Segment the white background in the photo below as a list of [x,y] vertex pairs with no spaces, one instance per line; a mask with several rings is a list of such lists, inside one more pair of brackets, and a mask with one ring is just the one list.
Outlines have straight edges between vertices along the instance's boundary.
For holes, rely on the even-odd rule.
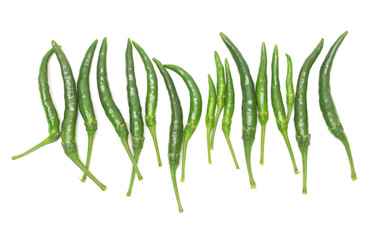
[[[34,239],[250,239],[373,239],[374,196],[373,127],[373,27],[374,17],[369,1],[260,1],[184,1],[33,1],[3,1],[0,6],[1,37],[0,44],[1,87],[0,148],[0,239],[12,240]],[[161,75],[159,75],[159,99],[157,111],[157,130],[163,164],[163,168],[158,168],[149,131],[145,129],[146,141],[138,163],[145,180],[135,182],[132,198],[126,197],[131,168],[131,164],[111,124],[106,117],[99,101],[96,84],[96,69],[97,53],[104,36],[108,37],[108,74],[113,96],[128,123],[125,68],[125,50],[127,38],[131,37],[145,49],[149,56],[158,58],[161,62],[177,64],[189,71],[199,85],[204,103],[200,125],[190,141],[187,158],[186,182],[178,184],[185,213],[179,214],[172,188],[167,161],[168,134],[170,119],[169,98]],[[234,62],[219,36],[221,31],[228,35],[239,48],[247,60],[253,79],[257,77],[262,40],[266,42],[269,62],[274,44],[278,44],[280,57],[280,77],[284,82],[286,73],[286,53],[291,55],[294,65],[294,85],[303,62],[321,38],[325,37],[325,47],[310,72],[308,94],[309,126],[312,135],[308,163],[308,195],[302,195],[302,174],[294,175],[286,147],[276,125],[269,98],[270,119],[267,126],[265,166],[259,166],[260,135],[259,124],[252,154],[252,163],[257,189],[251,191],[245,164],[241,136],[241,92],[238,75]],[[88,47],[97,37],[99,41],[91,73],[91,90],[98,126],[93,152],[91,170],[109,188],[104,193],[89,180],[84,184],[80,182],[81,172],[64,154],[59,141],[16,161],[11,161],[11,156],[22,152],[47,136],[47,124],[40,100],[37,81],[39,65],[44,54],[51,46],[50,41],[55,40],[62,46],[77,78],[80,64]],[[217,132],[212,166],[207,164],[205,118],[208,87],[206,74],[211,73],[215,77],[213,50],[218,50],[222,59],[226,56],[231,64],[236,93],[236,110],[234,114],[231,135],[241,170],[236,171],[220,127]],[[348,161],[343,145],[329,133],[320,112],[318,101],[318,71],[328,49],[340,34],[346,30],[350,31],[336,56],[331,77],[332,91],[339,114],[351,144],[358,178],[355,182],[351,181]],[[63,116],[63,84],[57,59],[53,56],[50,62],[49,80],[54,101],[62,122]],[[142,62],[134,49],[135,66],[140,97],[144,108],[146,89],[146,77]],[[184,120],[187,120],[189,105],[188,89],[177,75],[172,74],[184,111]],[[83,121],[79,115],[77,130],[77,141],[81,158],[85,160],[87,139]],[[296,142],[294,124],[290,121],[289,134],[299,169],[302,169],[301,158]]]

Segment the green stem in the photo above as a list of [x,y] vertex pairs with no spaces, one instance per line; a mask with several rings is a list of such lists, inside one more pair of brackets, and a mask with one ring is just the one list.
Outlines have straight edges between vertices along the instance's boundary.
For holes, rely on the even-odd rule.
[[345,134],[340,139],[342,143],[343,143],[347,153],[349,160],[351,171],[351,177],[353,181],[357,180],[357,178],[353,161],[353,159],[349,143],[347,138]]
[[239,169],[239,167],[234,151],[232,146],[230,137],[229,133],[224,133],[225,137],[231,153],[236,169]]
[[98,180],[84,165],[79,158],[77,152],[73,152],[68,155],[68,156],[87,176],[96,184],[104,191],[105,191],[107,187]]
[[174,167],[170,166],[170,169],[172,181],[175,194],[179,210],[179,212],[183,213],[183,210],[180,199],[177,185],[176,176],[176,167]]
[[293,107],[293,102],[291,103],[287,103],[287,122],[286,122],[288,126],[288,124],[292,113]]
[[51,143],[55,142],[58,138],[54,137],[53,136],[55,135],[51,135],[49,136],[38,144],[33,147],[25,152],[21,154],[14,156],[12,156],[12,160],[15,160],[29,154],[30,153],[42,147]]
[[182,169],[181,178],[181,182],[184,182],[185,180],[185,171],[186,157],[187,147],[189,140],[191,136],[191,134],[185,134],[184,138],[183,139],[183,144],[182,161]]
[[149,128],[154,144],[154,146],[155,148],[158,161],[158,166],[161,167],[162,165],[161,159],[159,151],[158,143],[156,135],[156,130],[155,126]]
[[261,150],[260,161],[260,165],[264,165],[264,152],[265,140],[266,124],[265,122],[265,124],[261,124]]
[[251,166],[251,152],[253,141],[252,142],[248,140],[244,140],[244,148],[246,161],[247,169],[249,177],[251,189],[255,189],[256,188],[256,184],[253,177]]
[[140,182],[143,178],[138,168],[137,163],[132,153],[127,140],[128,139],[122,138],[121,137],[121,141],[131,161],[136,173],[138,177],[138,179]]
[[[130,182],[127,194],[125,195],[128,197],[132,196],[131,195],[134,182],[135,178],[135,170],[133,166],[132,170]],[[137,163],[138,163],[140,152],[141,151],[134,151],[134,157]]]
[[211,164],[212,164],[211,157],[210,141],[211,127],[207,127],[207,145],[208,159],[208,163]]
[[302,192],[303,194],[307,194],[307,157],[308,151],[306,148],[303,152],[302,150],[302,154],[303,170],[303,188]]
[[[86,161],[86,168],[89,169],[90,161],[91,157],[92,149],[95,133],[95,131],[91,132],[86,133],[88,134],[88,147]],[[84,183],[86,180],[87,176],[88,175],[84,174],[81,180]]]
[[281,132],[281,133],[284,139],[288,149],[292,162],[293,167],[294,169],[294,173],[297,174],[299,173],[295,160],[293,152],[289,139],[287,131],[285,131]]
[[211,135],[210,145],[210,149],[213,150],[214,146],[214,140],[217,127],[219,118],[221,113],[223,109],[223,107],[221,108],[219,108],[214,119],[214,124],[213,129]]

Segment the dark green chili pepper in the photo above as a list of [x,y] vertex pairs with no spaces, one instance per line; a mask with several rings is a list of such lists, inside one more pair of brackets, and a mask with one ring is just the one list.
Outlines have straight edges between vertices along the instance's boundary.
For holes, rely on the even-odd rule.
[[188,142],[195,131],[201,117],[202,107],[202,100],[201,96],[200,91],[194,80],[189,73],[182,68],[178,66],[169,64],[170,65],[164,65],[164,67],[173,71],[177,73],[182,78],[186,85],[189,91],[190,97],[190,107],[188,119],[186,127],[184,129],[183,145],[182,162],[182,167],[181,182],[184,182],[185,178],[185,171],[186,155]]
[[13,160],[17,159],[26,155],[46,145],[54,142],[58,140],[60,136],[59,125],[59,120],[57,112],[53,103],[51,95],[49,90],[48,77],[48,63],[50,58],[55,51],[51,48],[44,56],[41,63],[39,71],[38,81],[40,94],[45,114],[47,119],[48,125],[49,136],[38,144],[25,152],[21,154],[12,157]]
[[299,148],[302,155],[303,167],[303,194],[307,194],[307,187],[306,183],[307,177],[307,161],[308,147],[310,144],[310,138],[311,136],[309,132],[308,122],[307,101],[306,95],[307,91],[308,78],[310,70],[320,53],[323,47],[324,39],[323,41],[323,37],[319,43],[313,51],[307,58],[304,63],[300,71],[297,84],[295,98],[295,113],[294,120],[296,132],[296,139],[298,143]]
[[237,162],[236,158],[231,142],[230,135],[232,119],[235,103],[235,95],[233,83],[230,69],[229,64],[227,59],[225,59],[225,64],[226,84],[225,103],[223,116],[222,123],[222,130],[224,134],[230,150],[236,169],[239,169],[239,166]]
[[[82,116],[84,120],[84,122],[88,136],[88,147],[86,161],[86,168],[89,169],[91,155],[92,149],[95,133],[97,129],[97,123],[94,112],[90,92],[89,77],[92,61],[97,44],[99,40],[95,40],[89,48],[86,53],[81,65],[78,79],[77,83],[78,101],[79,109]],[[84,174],[81,180],[83,182],[85,182],[87,176],[88,175]]]
[[284,139],[288,149],[292,162],[295,174],[298,174],[299,172],[297,168],[292,149],[290,143],[288,135],[288,128],[287,119],[284,106],[280,88],[279,77],[279,65],[278,48],[276,44],[273,51],[272,66],[272,72],[271,93],[271,97],[272,105],[278,128],[282,135]]
[[[130,39],[128,39],[127,47],[126,52],[126,64],[127,86],[127,95],[129,108],[130,124],[130,129],[132,142],[132,146],[134,157],[136,162],[138,162],[139,156],[141,151],[143,147],[144,139],[144,124],[142,114],[142,110],[138,94],[138,91],[136,83],[134,64],[132,50],[132,44]],[[133,167],[131,177],[129,188],[126,196],[131,196],[132,188],[134,183],[135,175],[135,170]]]
[[348,140],[341,123],[338,114],[331,94],[330,83],[330,74],[332,66],[336,53],[348,32],[346,31],[341,35],[331,47],[320,69],[319,84],[319,100],[321,111],[330,132],[337,138],[342,142],[346,150],[349,160],[351,171],[351,176],[352,180],[356,180],[357,178],[355,170],[351,151]]
[[242,124],[243,130],[242,135],[243,141],[247,167],[248,172],[250,181],[251,188],[256,188],[256,184],[254,180],[251,168],[251,151],[255,137],[257,121],[257,115],[256,96],[254,88],[254,84],[252,78],[250,74],[249,68],[244,58],[238,49],[231,41],[228,37],[221,32],[220,35],[225,44],[229,50],[232,56],[236,63],[240,77],[242,92]]
[[97,67],[97,82],[100,100],[106,115],[111,122],[120,138],[123,145],[134,167],[137,174],[139,180],[143,179],[138,168],[136,161],[132,153],[128,143],[128,131],[126,123],[121,113],[113,100],[108,81],[107,72],[106,62],[107,52],[107,38],[104,38],[100,49]]
[[167,71],[160,61],[154,58],[152,59],[156,64],[158,68],[164,79],[169,95],[171,107],[171,121],[169,135],[168,156],[169,162],[172,181],[176,198],[178,204],[179,212],[184,212],[180,201],[177,184],[176,177],[176,171],[179,164],[180,154],[182,145],[183,133],[183,112],[181,107],[179,98],[172,79]]
[[146,53],[136,42],[132,41],[133,44],[142,59],[143,63],[147,72],[147,93],[145,107],[145,116],[146,124],[151,134],[156,152],[158,161],[158,165],[161,167],[162,166],[156,134],[156,111],[158,95],[158,91],[157,76],[155,70],[151,61]]
[[257,79],[256,86],[256,94],[258,111],[259,119],[261,126],[261,149],[260,164],[263,165],[264,163],[264,153],[265,137],[266,125],[269,117],[268,106],[268,102],[267,91],[268,93],[267,84],[267,56],[265,43],[262,43],[261,54],[261,60]]
[[62,146],[66,155],[93,181],[104,191],[106,190],[106,186],[101,183],[84,165],[79,158],[79,157],[75,140],[76,121],[77,119],[78,105],[76,87],[74,79],[70,65],[64,53],[58,44],[54,41],[52,41],[52,45],[56,55],[60,64],[62,76],[64,81],[64,91],[65,105],[64,118],[62,123],[61,132]]
[[287,54],[285,54],[287,58],[287,67],[286,86],[286,95],[287,113],[287,126],[290,119],[292,112],[294,104],[294,94],[293,79],[292,81],[293,75],[292,62],[291,57]]
[[220,116],[225,104],[225,77],[224,68],[219,56],[217,52],[215,50],[214,55],[216,67],[217,81],[217,109],[216,115],[214,119],[214,126],[212,130],[211,141],[211,142],[210,146],[212,150],[214,145],[214,140],[215,134],[219,119]]
[[207,108],[206,118],[205,119],[207,131],[207,141],[208,161],[210,165],[211,163],[211,157],[210,140],[211,132],[214,125],[214,119],[216,108],[216,93],[214,84],[210,75],[208,74],[209,91],[209,95],[208,99]]

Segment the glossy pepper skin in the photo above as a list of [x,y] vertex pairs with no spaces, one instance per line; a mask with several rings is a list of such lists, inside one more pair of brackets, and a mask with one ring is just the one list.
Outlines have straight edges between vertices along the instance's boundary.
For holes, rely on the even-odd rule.
[[208,97],[207,110],[205,120],[207,132],[207,143],[208,159],[208,163],[210,164],[212,163],[211,158],[210,139],[212,129],[214,125],[214,118],[217,104],[216,103],[217,98],[216,97],[216,92],[214,84],[212,79],[210,75],[208,74],[209,93]]
[[25,152],[21,154],[12,157],[13,160],[17,159],[26,155],[46,145],[54,142],[58,140],[60,136],[59,125],[59,120],[57,112],[52,100],[52,98],[49,90],[48,77],[48,63],[50,58],[54,53],[53,47],[45,54],[42,60],[39,70],[38,82],[40,95],[45,114],[47,119],[49,136],[38,144]]
[[[82,62],[77,83],[78,100],[78,104],[80,112],[84,120],[84,123],[86,127],[86,131],[88,136],[88,147],[86,161],[86,168],[89,169],[90,162],[94,138],[97,128],[97,121],[95,115],[91,98],[90,90],[89,77],[93,58],[98,41],[99,40],[95,40],[91,45],[87,51]],[[82,182],[86,181],[87,176],[88,175],[84,174],[81,180]]]
[[237,47],[233,44],[229,38],[221,32],[220,35],[225,44],[229,50],[232,56],[236,63],[240,77],[241,86],[242,90],[242,123],[243,131],[242,135],[244,146],[245,155],[247,167],[248,172],[250,181],[251,188],[256,188],[256,184],[253,177],[251,166],[251,151],[255,137],[257,122],[257,110],[256,97],[253,80],[250,74],[249,68],[244,58]]
[[101,183],[84,165],[79,158],[76,142],[75,143],[76,124],[78,109],[78,99],[77,95],[75,82],[70,65],[64,53],[58,44],[54,41],[52,41],[52,45],[56,55],[60,64],[62,76],[64,83],[64,95],[65,103],[64,118],[62,124],[61,130],[62,146],[66,155],[95,183],[104,191],[106,190],[106,186]]
[[172,79],[167,71],[160,61],[154,58],[153,60],[157,66],[160,72],[164,79],[165,84],[169,95],[171,107],[171,120],[169,133],[168,156],[171,175],[172,180],[175,194],[176,198],[178,204],[179,212],[183,212],[178,190],[176,178],[176,171],[178,167],[180,158],[180,154],[182,146],[183,134],[183,113],[178,95]]
[[[128,39],[126,53],[126,65],[127,87],[127,96],[129,108],[130,124],[130,130],[132,142],[132,147],[135,160],[138,163],[139,156],[143,147],[144,141],[144,123],[142,115],[142,110],[138,93],[136,82],[135,71],[132,50],[132,44],[130,39]],[[132,188],[134,183],[135,175],[135,169],[133,168],[132,170],[129,188],[126,196],[131,196]]]
[[305,60],[300,71],[297,84],[295,98],[295,112],[294,121],[296,133],[296,139],[298,143],[299,148],[302,155],[303,169],[303,194],[307,194],[307,160],[308,148],[310,144],[310,136],[308,122],[307,99],[307,88],[309,73],[311,68],[318,57],[323,47],[324,40],[322,38],[319,43],[309,56]]
[[158,85],[157,76],[154,68],[152,62],[146,53],[143,48],[142,48],[134,41],[132,41],[133,45],[139,54],[144,64],[147,74],[147,91],[145,107],[145,118],[146,124],[151,134],[156,152],[158,161],[158,165],[161,167],[162,166],[156,133],[156,112],[158,96]]
[[225,66],[226,84],[225,103],[223,116],[222,123],[222,130],[226,139],[228,145],[235,165],[236,169],[239,169],[239,166],[236,157],[235,153],[232,146],[230,136],[232,119],[234,111],[235,105],[235,93],[232,78],[230,69],[229,64],[227,59],[225,59]]
[[264,163],[264,154],[265,138],[266,126],[269,116],[267,91],[268,93],[267,84],[268,81],[267,76],[267,58],[266,47],[265,43],[262,43],[261,52],[261,58],[259,70],[256,85],[256,95],[258,111],[259,119],[261,126],[261,147],[260,164],[263,165]]
[[294,170],[295,174],[299,173],[295,160],[291,145],[289,140],[288,133],[288,124],[282,97],[280,88],[279,73],[279,63],[278,48],[276,44],[273,52],[272,67],[271,65],[272,71],[271,94],[271,99],[272,105],[278,128],[282,135],[287,146],[290,155]]
[[352,180],[356,180],[357,178],[354,165],[351,151],[348,140],[341,123],[338,114],[331,94],[330,81],[330,74],[334,59],[338,49],[348,33],[347,31],[341,35],[331,47],[324,61],[321,66],[320,70],[319,81],[319,102],[321,111],[328,128],[333,135],[342,142],[346,150],[349,160],[351,171],[351,176]]
[[289,121],[293,110],[294,102],[294,96],[293,77],[293,72],[292,61],[291,57],[287,54],[285,54],[287,59],[287,67],[286,86],[286,95],[287,113],[287,125]]
[[199,123],[201,117],[202,107],[202,100],[200,91],[196,83],[192,77],[187,71],[180,67],[175,65],[168,64],[163,66],[166,68],[171,70],[175,72],[182,78],[186,85],[189,91],[190,97],[190,107],[189,114],[186,127],[184,129],[184,134],[182,146],[183,146],[182,159],[182,169],[181,182],[185,182],[185,168],[186,160],[187,146],[189,141],[196,129]]
[[212,150],[214,146],[214,141],[216,129],[218,125],[219,119],[220,116],[225,104],[225,76],[224,67],[219,56],[217,52],[215,50],[214,55],[216,67],[217,81],[217,83],[216,88],[217,86],[217,110],[216,115],[214,121],[214,126],[212,130],[211,137],[211,142],[210,146]]
[[121,113],[113,100],[109,84],[108,82],[106,61],[107,55],[107,38],[104,38],[99,52],[99,56],[97,64],[97,84],[101,105],[102,105],[106,115],[112,124],[121,140],[122,143],[128,155],[137,174],[139,180],[143,179],[138,168],[136,161],[132,153],[128,143],[128,133],[127,125]]

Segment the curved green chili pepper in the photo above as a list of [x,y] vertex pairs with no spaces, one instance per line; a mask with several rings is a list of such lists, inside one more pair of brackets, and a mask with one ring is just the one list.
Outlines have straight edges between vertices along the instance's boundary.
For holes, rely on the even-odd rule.
[[207,131],[207,143],[208,159],[208,163],[211,164],[212,163],[211,158],[210,139],[212,129],[214,125],[214,119],[216,108],[216,93],[214,83],[209,73],[208,75],[209,91],[209,95],[208,99],[206,117],[205,119]]
[[332,66],[336,53],[348,32],[346,31],[341,35],[331,47],[320,69],[319,84],[319,100],[321,111],[330,132],[337,138],[342,142],[346,150],[349,160],[351,171],[351,176],[352,180],[356,180],[357,178],[355,170],[351,151],[348,140],[341,123],[338,114],[331,94],[330,83],[330,74]]
[[178,66],[169,64],[170,65],[164,65],[164,67],[173,71],[177,73],[182,78],[186,85],[189,91],[190,97],[190,107],[189,114],[186,127],[184,129],[183,145],[182,162],[182,167],[181,182],[184,182],[185,178],[185,172],[186,154],[188,142],[195,131],[201,117],[202,107],[202,100],[200,91],[197,85],[194,80],[189,73],[188,73],[182,68]]
[[216,67],[217,81],[217,109],[216,115],[214,119],[214,126],[212,130],[211,141],[210,146],[213,150],[215,134],[219,119],[220,116],[225,104],[225,77],[224,68],[219,56],[217,52],[215,50],[214,55]]
[[307,187],[306,183],[307,177],[307,161],[308,147],[310,144],[310,138],[311,136],[309,132],[308,122],[307,97],[306,99],[308,79],[310,70],[320,53],[323,47],[324,39],[323,41],[323,37],[320,42],[304,62],[299,74],[296,90],[295,99],[295,113],[294,120],[296,132],[296,139],[298,143],[299,148],[302,155],[303,167],[303,194],[307,194]]
[[137,174],[139,180],[143,179],[138,168],[136,161],[132,153],[128,143],[128,131],[126,123],[121,113],[113,100],[108,81],[107,72],[106,62],[107,52],[107,38],[104,38],[100,49],[98,61],[97,66],[97,83],[99,95],[100,100],[106,115],[111,122],[121,140],[122,143],[128,155]]
[[288,128],[287,119],[284,106],[280,88],[279,77],[279,65],[278,48],[276,44],[273,51],[272,68],[272,72],[271,93],[271,97],[272,105],[278,128],[282,135],[284,139],[288,149],[292,162],[295,174],[298,174],[299,172],[297,168],[292,149],[290,143],[288,135]]
[[243,139],[247,168],[249,176],[251,188],[256,188],[256,184],[254,180],[251,168],[251,151],[255,137],[257,121],[257,115],[256,96],[254,88],[254,84],[252,78],[250,74],[249,68],[244,58],[238,49],[231,41],[228,37],[221,32],[220,35],[225,44],[229,50],[232,56],[236,63],[240,77],[242,92],[242,115]]
[[180,154],[182,145],[183,133],[183,112],[181,107],[179,98],[172,79],[167,71],[160,61],[154,58],[153,60],[156,64],[158,68],[164,79],[169,95],[171,107],[171,121],[169,135],[168,156],[170,168],[171,175],[176,199],[178,204],[179,212],[184,212],[181,204],[177,186],[176,175],[176,171],[179,164]]
[[[130,122],[130,129],[132,142],[132,146],[134,157],[136,162],[138,162],[139,156],[141,151],[143,147],[144,139],[144,124],[142,114],[142,110],[138,94],[138,91],[136,83],[134,64],[132,50],[132,46],[131,41],[129,38],[128,40],[126,52],[126,64],[127,86],[127,95],[129,108]],[[131,196],[132,188],[134,183],[135,175],[135,170],[136,169],[132,168],[131,178],[127,196]]]
[[294,94],[293,79],[292,81],[293,75],[292,62],[291,57],[287,54],[285,54],[287,58],[287,67],[286,86],[286,95],[287,113],[287,126],[290,119],[292,112],[294,104]]
[[48,128],[49,136],[38,144],[25,152],[16,156],[12,156],[12,160],[18,159],[46,145],[54,142],[58,140],[60,136],[59,125],[59,120],[57,112],[52,100],[52,98],[49,90],[48,77],[48,63],[50,58],[54,52],[53,47],[45,54],[43,58],[40,66],[38,80],[40,96],[41,96],[42,103],[47,120],[48,124]]
[[151,134],[156,152],[158,161],[158,165],[161,167],[162,166],[156,134],[156,111],[158,95],[158,89],[157,76],[155,70],[151,61],[146,53],[136,42],[132,41],[135,48],[138,52],[144,64],[147,74],[147,93],[145,107],[145,116],[146,124]]
[[235,103],[235,95],[233,83],[230,69],[229,64],[227,59],[225,59],[225,64],[226,84],[225,103],[223,116],[222,123],[222,130],[224,134],[231,153],[236,169],[240,169],[232,146],[230,136],[231,126]]
[[[97,44],[99,40],[95,40],[89,48],[86,53],[81,65],[78,79],[77,83],[78,101],[79,109],[82,116],[84,120],[84,122],[88,136],[88,147],[86,161],[86,168],[89,169],[91,155],[92,149],[95,133],[97,129],[97,123],[94,112],[90,92],[89,77],[92,61]],[[83,182],[85,182],[88,175],[84,174],[81,180]]]
[[262,43],[261,54],[261,60],[257,79],[256,86],[256,94],[258,111],[259,119],[261,126],[261,149],[260,164],[263,165],[264,163],[264,153],[265,137],[266,125],[269,117],[268,106],[268,102],[267,91],[268,93],[267,84],[267,56],[265,43]]
[[66,155],[95,183],[104,191],[106,190],[106,186],[101,183],[84,165],[79,158],[76,144],[75,140],[76,126],[78,107],[76,87],[74,79],[70,65],[64,53],[58,44],[54,41],[52,41],[52,45],[56,55],[60,64],[62,76],[64,81],[64,91],[65,105],[64,118],[62,123],[61,132],[62,146]]

